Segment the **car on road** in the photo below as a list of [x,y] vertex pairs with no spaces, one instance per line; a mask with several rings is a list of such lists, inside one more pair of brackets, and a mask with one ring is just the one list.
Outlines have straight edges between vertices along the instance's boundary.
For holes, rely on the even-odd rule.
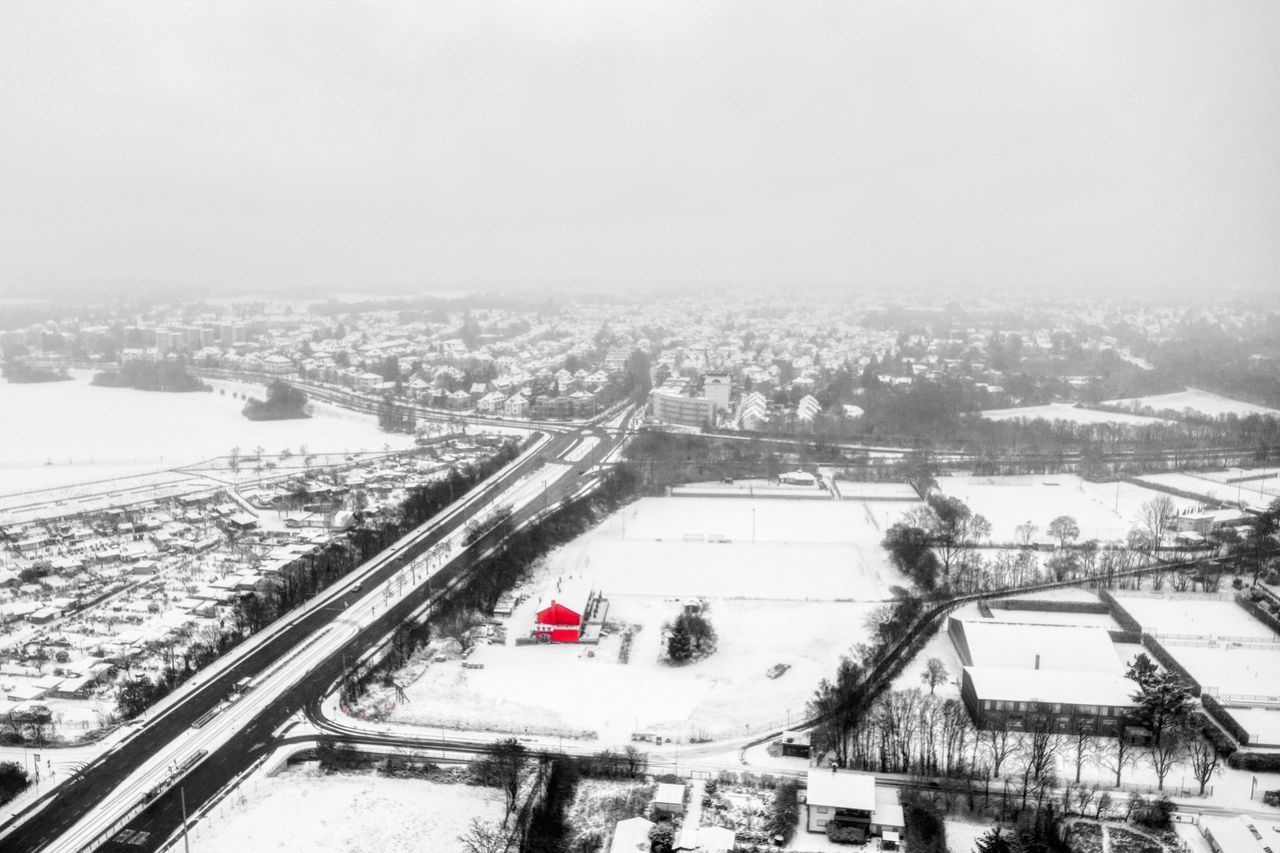
[[362,582],[355,584],[352,588],[352,592],[359,592],[363,590],[364,586]]

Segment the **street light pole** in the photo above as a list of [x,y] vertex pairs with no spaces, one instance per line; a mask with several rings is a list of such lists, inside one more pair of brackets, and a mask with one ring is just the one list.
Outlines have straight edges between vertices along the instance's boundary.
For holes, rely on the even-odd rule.
[[190,853],[187,825],[187,814],[185,804],[185,787],[180,785],[180,795],[182,812],[183,828],[183,837],[185,853]]

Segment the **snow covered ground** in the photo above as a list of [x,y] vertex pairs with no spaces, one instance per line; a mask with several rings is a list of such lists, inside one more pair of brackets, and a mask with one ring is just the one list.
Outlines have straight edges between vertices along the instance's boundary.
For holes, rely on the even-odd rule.
[[[944,494],[962,499],[975,512],[983,514],[992,522],[992,542],[1015,542],[1017,525],[1030,521],[1039,528],[1038,535],[1044,538],[1049,521],[1060,515],[1074,516],[1080,527],[1082,540],[1118,541],[1123,539],[1135,523],[1142,504],[1163,494],[1124,482],[1092,483],[1073,475],[957,476],[938,477],[938,486]],[[1198,506],[1196,501],[1171,497],[1178,510]]]
[[1110,423],[1124,425],[1147,425],[1164,422],[1160,419],[1122,413],[1100,411],[1078,407],[1069,403],[1053,403],[1044,405],[987,410],[980,413],[984,419],[999,421],[1008,420],[1030,421],[1040,419],[1052,422],[1059,420],[1088,425]]
[[499,820],[503,810],[502,794],[496,789],[409,779],[385,778],[370,774],[324,774],[312,769],[299,769],[251,783],[235,792],[206,819],[198,822],[190,838],[192,848],[207,853],[235,853],[280,851],[318,853],[417,853],[421,851],[463,851],[457,837],[466,831],[472,819]]
[[993,823],[981,823],[949,816],[945,821],[947,846],[951,853],[972,853],[975,849],[975,842],[992,829]]
[[[1152,593],[1136,595],[1117,591],[1116,598],[1147,632],[1157,636],[1172,634],[1234,638],[1276,639],[1275,633],[1236,603],[1230,593],[1210,594],[1178,593],[1161,595]],[[1277,676],[1280,680],[1280,669]]]
[[[832,673],[838,657],[865,637],[864,618],[902,579],[887,563],[877,543],[882,535],[859,503],[846,501],[812,504],[724,499],[656,498],[637,502],[550,556],[538,574],[522,589],[526,597],[508,620],[509,645],[483,645],[467,660],[485,668],[464,668],[459,661],[432,664],[407,690],[408,701],[395,708],[394,721],[571,736],[592,732],[608,743],[626,742],[636,730],[687,740],[738,736],[800,718],[817,682]],[[598,645],[515,646],[510,639],[529,633],[540,601],[558,585],[598,588],[609,602],[608,622],[637,627],[628,663],[619,663],[620,633],[607,634]],[[706,597],[720,647],[709,659],[680,668],[662,663],[661,627],[679,613],[681,602]],[[713,532],[733,538],[729,544],[682,540],[690,532]],[[764,673],[778,663],[791,667],[775,680]],[[749,542],[753,506],[759,540]]]
[[312,419],[253,423],[240,415],[245,400],[231,395],[245,393],[262,398],[266,390],[261,386],[212,381],[213,393],[172,394],[92,386],[90,371],[73,371],[72,382],[0,385],[0,481],[0,491],[11,492],[102,479],[182,466],[227,453],[236,445],[245,453],[261,445],[269,454],[306,445],[311,453],[412,447],[413,437],[380,432],[375,417],[316,402]]
[[1280,416],[1280,410],[1272,409],[1236,400],[1198,389],[1189,388],[1182,392],[1136,398],[1129,398],[1106,401],[1104,405],[1114,406],[1138,410],[1148,408],[1155,412],[1170,410],[1180,413],[1187,409],[1212,417],[1233,413],[1242,416],[1253,414]]

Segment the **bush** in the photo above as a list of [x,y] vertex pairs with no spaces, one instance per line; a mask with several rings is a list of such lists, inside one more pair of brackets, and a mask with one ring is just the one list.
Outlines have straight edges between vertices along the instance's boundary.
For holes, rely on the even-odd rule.
[[768,833],[773,837],[782,836],[785,843],[790,841],[800,817],[798,794],[798,784],[795,780],[787,779],[778,784],[766,826]]
[[15,762],[0,762],[0,805],[5,804],[20,794],[30,783],[25,769]]
[[914,853],[947,853],[946,834],[943,813],[936,803],[922,796],[915,790],[904,795],[904,821],[906,825],[906,848]]
[[1167,795],[1163,795],[1158,799],[1143,802],[1134,809],[1133,818],[1136,823],[1152,829],[1161,830],[1168,828],[1171,822],[1171,817],[1176,807]]
[[863,844],[866,839],[866,831],[860,827],[850,826],[840,826],[831,821],[826,828],[828,839],[834,843]]

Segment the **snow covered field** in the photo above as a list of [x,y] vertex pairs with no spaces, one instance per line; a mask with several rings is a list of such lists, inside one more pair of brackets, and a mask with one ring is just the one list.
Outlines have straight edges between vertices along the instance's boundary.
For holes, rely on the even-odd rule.
[[232,392],[264,397],[264,387],[210,380],[213,393],[173,394],[91,386],[92,372],[73,370],[73,382],[0,385],[0,480],[0,492],[21,491],[177,467],[227,453],[236,445],[246,454],[260,444],[269,454],[306,445],[311,453],[412,447],[413,437],[380,432],[374,416],[351,412],[325,404],[315,403],[312,419],[253,423],[240,414],[245,400],[233,397]]
[[[461,662],[434,663],[407,690],[409,701],[394,709],[397,721],[570,735],[594,732],[609,744],[628,741],[632,732],[645,731],[686,740],[735,736],[800,717],[819,679],[830,676],[838,657],[864,638],[864,618],[900,579],[877,544],[882,534],[856,502],[803,503],[724,499],[656,498],[639,501],[553,554],[524,591],[527,597],[508,620],[509,638],[528,634],[543,593],[554,591],[557,581],[595,586],[609,601],[608,622],[636,626],[629,663],[619,663],[620,633],[607,634],[598,645],[539,646],[483,645],[468,660],[484,669],[463,668]],[[707,597],[720,648],[708,660],[674,668],[661,661],[661,625],[677,616],[681,602]],[[702,531],[733,537],[729,544],[682,540],[684,534]],[[755,508],[757,531],[771,540],[750,543],[751,507]],[[764,673],[778,663],[791,667],[775,680]]]
[[[1073,475],[1018,475],[998,477],[948,476],[938,478],[938,486],[944,494],[960,498],[975,512],[985,515],[992,523],[992,542],[1015,542],[1017,525],[1030,521],[1038,526],[1042,538],[1051,519],[1064,514],[1075,518],[1081,529],[1081,541],[1095,538],[1103,542],[1122,540],[1135,522],[1142,504],[1163,494],[1124,482],[1092,483]],[[1197,506],[1197,501],[1171,497],[1177,509]]]
[[1115,596],[1121,604],[1140,624],[1144,631],[1157,636],[1171,634],[1239,638],[1272,639],[1277,635],[1233,601],[1231,595],[1181,593],[1172,595],[1137,595],[1118,591]]
[[1011,420],[1030,421],[1041,419],[1052,422],[1061,420],[1084,425],[1105,424],[1136,425],[1140,426],[1164,422],[1160,419],[1123,413],[1105,412],[1078,407],[1069,403],[1053,403],[1044,405],[987,410],[980,414],[985,419],[997,421]]
[[[1199,681],[1206,692],[1222,696],[1265,696],[1280,697],[1280,638],[1266,626],[1233,601],[1207,596],[1180,595],[1155,598],[1120,594],[1116,598],[1142,626],[1144,630],[1157,636],[1173,656]],[[1177,635],[1212,637],[1215,642],[1181,640]]]
[[1136,398],[1129,398],[1106,401],[1104,405],[1114,406],[1137,410],[1148,408],[1155,412],[1170,410],[1180,413],[1187,409],[1212,417],[1234,413],[1241,416],[1253,414],[1280,416],[1280,410],[1272,409],[1236,400],[1198,389],[1189,388],[1182,392]]
[[458,839],[475,817],[490,821],[502,818],[503,795],[496,789],[409,779],[384,778],[370,774],[326,774],[303,768],[265,779],[233,793],[227,802],[215,809],[212,819],[199,821],[191,836],[192,848],[207,853],[266,853],[270,851],[320,853],[417,853],[421,851],[463,851]]

